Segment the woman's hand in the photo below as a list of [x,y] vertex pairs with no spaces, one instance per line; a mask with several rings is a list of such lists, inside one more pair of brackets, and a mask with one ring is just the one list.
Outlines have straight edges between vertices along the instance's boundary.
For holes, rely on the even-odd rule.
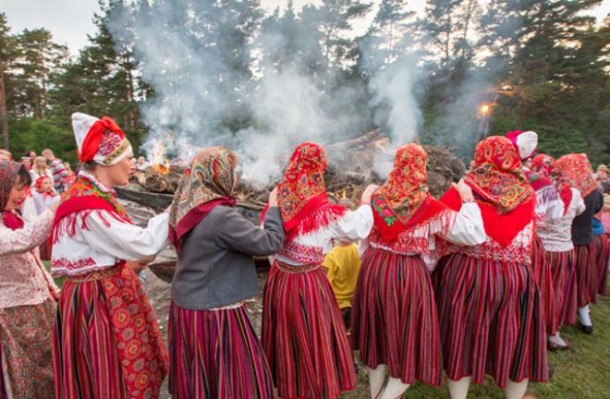
[[278,188],[276,187],[270,192],[269,196],[268,203],[270,207],[274,207],[278,206],[277,198],[277,194]]
[[378,185],[370,184],[364,191],[362,194],[361,199],[361,204],[370,204],[372,197],[373,193],[380,187]]
[[463,203],[468,202],[473,202],[475,201],[474,196],[472,192],[472,189],[465,183],[463,179],[461,179],[457,184],[453,183],[452,182],[452,187],[454,187],[458,192]]

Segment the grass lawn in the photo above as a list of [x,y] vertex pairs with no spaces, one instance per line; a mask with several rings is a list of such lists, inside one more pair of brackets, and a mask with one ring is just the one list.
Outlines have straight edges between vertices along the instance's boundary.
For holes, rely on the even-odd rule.
[[[547,384],[531,383],[528,390],[528,394],[538,399],[595,399],[610,398],[610,298],[600,298],[598,305],[592,306],[592,317],[595,329],[592,335],[587,335],[572,327],[563,327],[562,336],[570,341],[572,346],[569,351],[550,353],[550,360],[555,370],[551,382]],[[447,399],[450,395],[445,387],[437,388],[416,384],[404,394],[402,398],[416,398]],[[503,391],[495,387],[492,380],[488,378],[487,382],[482,385],[472,385],[469,394],[468,399],[500,399],[504,397]],[[357,399],[369,398],[368,384],[365,372],[361,369],[356,390],[343,395],[342,398]]]

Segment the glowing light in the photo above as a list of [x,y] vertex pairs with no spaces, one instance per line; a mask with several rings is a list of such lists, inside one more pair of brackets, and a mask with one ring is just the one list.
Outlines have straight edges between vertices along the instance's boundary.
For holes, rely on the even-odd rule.
[[488,114],[490,110],[490,106],[487,104],[483,104],[480,108],[479,110],[482,115],[486,115]]

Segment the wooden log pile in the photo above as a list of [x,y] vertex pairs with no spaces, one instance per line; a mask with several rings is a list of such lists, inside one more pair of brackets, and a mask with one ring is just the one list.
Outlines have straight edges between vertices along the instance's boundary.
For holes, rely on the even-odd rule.
[[142,170],[137,170],[135,174],[129,178],[132,185],[138,185],[145,191],[156,193],[166,193],[173,194],[176,190],[180,180],[184,172],[185,168],[181,166],[152,165]]
[[[361,194],[368,184],[382,184],[384,179],[377,175],[375,171],[375,163],[380,153],[389,146],[389,139],[376,129],[354,139],[335,143],[325,146],[331,160],[325,176],[326,185],[330,196],[338,200],[350,200],[354,205],[358,203]],[[428,182],[432,196],[438,197],[447,190],[452,182],[457,182],[464,174],[465,170],[463,162],[448,148],[429,145],[423,145],[428,154]],[[155,165],[137,172],[131,179],[129,189],[137,191],[143,191],[155,193],[174,193],[186,168],[178,166],[166,167],[162,165]],[[240,181],[238,188],[237,199],[241,207],[252,212],[256,213],[265,206],[269,192],[273,189],[274,184],[262,190],[256,190],[245,181]],[[393,153],[386,156],[390,161]]]

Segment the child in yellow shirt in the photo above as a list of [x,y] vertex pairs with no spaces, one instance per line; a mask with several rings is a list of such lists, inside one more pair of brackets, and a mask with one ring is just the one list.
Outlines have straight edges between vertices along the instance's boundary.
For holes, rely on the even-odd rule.
[[335,295],[339,307],[342,313],[346,328],[349,331],[351,323],[351,315],[352,303],[358,279],[359,272],[361,267],[361,262],[356,243],[340,240],[338,243],[326,256],[322,266],[327,269],[327,276]]

